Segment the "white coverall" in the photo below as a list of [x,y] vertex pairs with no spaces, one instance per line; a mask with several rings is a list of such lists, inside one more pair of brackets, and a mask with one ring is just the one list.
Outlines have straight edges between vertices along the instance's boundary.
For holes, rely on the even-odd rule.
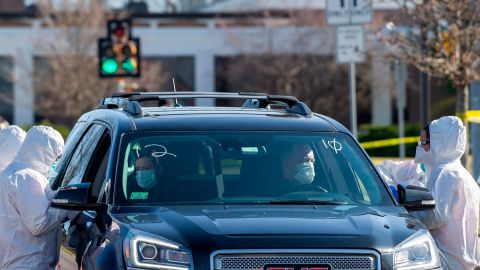
[[419,165],[414,163],[412,160],[404,161],[396,161],[386,160],[377,166],[382,176],[389,185],[393,185],[395,186],[399,184],[406,185],[412,185],[421,187],[425,187],[427,181],[425,173],[421,169]]
[[52,128],[44,126],[35,126],[28,131],[25,140],[13,162],[0,174],[0,269],[35,269],[40,270],[53,269],[58,261],[59,241],[58,235],[61,222],[65,216],[64,211],[50,207],[50,200],[53,195],[46,178],[51,163],[60,155],[64,145],[63,139],[59,133]]
[[448,116],[432,121],[429,126],[430,130],[430,149],[434,163],[431,174],[427,183],[427,187],[432,193],[436,203],[436,208],[432,211],[426,211],[418,212],[416,216],[428,227],[439,248],[445,256],[451,269],[459,270],[464,269],[473,269],[480,261],[480,249],[477,232],[479,221],[480,199],[480,189],[468,171],[462,166],[460,159],[465,150],[466,134],[466,129],[461,120],[453,116]]
[[24,140],[26,133],[19,126],[11,125],[1,130],[0,131],[0,173],[12,162]]

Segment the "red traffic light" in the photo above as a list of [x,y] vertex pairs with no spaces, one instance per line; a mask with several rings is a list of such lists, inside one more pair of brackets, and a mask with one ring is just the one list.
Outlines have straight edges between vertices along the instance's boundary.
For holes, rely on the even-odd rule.
[[108,22],[108,38],[110,39],[115,43],[121,43],[126,42],[130,39],[131,35],[131,24],[130,20],[111,20],[109,21]]
[[120,38],[124,37],[125,33],[125,28],[120,25],[119,25],[113,30],[113,34],[119,39],[122,39]]

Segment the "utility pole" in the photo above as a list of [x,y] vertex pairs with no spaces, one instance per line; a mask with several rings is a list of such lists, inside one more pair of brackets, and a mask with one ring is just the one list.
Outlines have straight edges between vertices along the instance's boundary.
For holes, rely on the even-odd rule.
[[[470,140],[471,144],[470,144],[472,152],[473,160],[472,164],[473,170],[473,176],[476,181],[480,174],[480,142],[478,138],[480,137],[480,123],[470,123]],[[480,81],[476,81],[471,84],[470,106],[471,110],[480,110]]]
[[[430,122],[430,79],[428,74],[424,72],[420,72],[420,109],[419,107],[420,114],[420,123],[422,128]],[[421,48],[424,52],[426,49],[425,43],[427,39],[426,29],[422,26],[421,33]]]
[[[396,60],[395,66],[396,74],[396,79],[397,101],[398,125],[399,135],[399,139],[402,140],[405,136],[405,127],[404,110],[406,106],[406,65],[400,60]],[[405,145],[402,141],[399,145],[399,155],[402,161],[406,156]]]

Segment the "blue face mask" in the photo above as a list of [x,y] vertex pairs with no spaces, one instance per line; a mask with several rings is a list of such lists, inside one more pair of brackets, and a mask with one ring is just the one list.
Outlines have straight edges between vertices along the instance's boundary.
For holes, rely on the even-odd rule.
[[297,167],[297,172],[294,177],[296,181],[300,184],[311,184],[314,179],[315,174],[314,170],[314,166],[313,162],[303,162],[305,163],[298,164]]
[[144,170],[142,171],[137,171],[136,173],[136,177],[137,183],[141,188],[148,189],[152,188],[155,184],[156,180],[155,179],[155,174],[154,170]]

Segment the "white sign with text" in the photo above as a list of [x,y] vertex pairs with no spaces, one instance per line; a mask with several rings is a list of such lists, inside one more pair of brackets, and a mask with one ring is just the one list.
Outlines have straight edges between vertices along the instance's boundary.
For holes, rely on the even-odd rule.
[[337,27],[337,40],[336,38],[337,44],[336,43],[337,52],[337,63],[361,63],[365,61],[364,31],[363,27],[358,25],[354,25],[350,26],[341,26]]
[[364,24],[371,22],[373,14],[372,0],[327,0],[326,3],[326,13],[325,13],[327,24],[332,25]]

